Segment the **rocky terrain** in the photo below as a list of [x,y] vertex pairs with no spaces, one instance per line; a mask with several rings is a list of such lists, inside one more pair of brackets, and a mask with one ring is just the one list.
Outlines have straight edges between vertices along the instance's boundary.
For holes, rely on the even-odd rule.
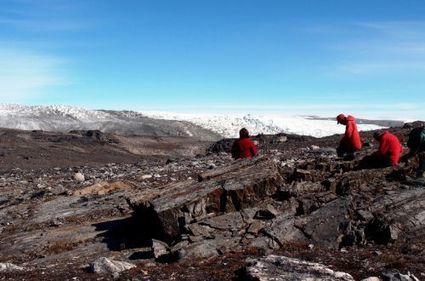
[[[254,159],[232,161],[228,153],[232,140],[227,139],[214,143],[205,143],[192,138],[119,136],[92,131],[75,131],[71,133],[55,133],[8,130],[2,130],[0,137],[1,170],[0,189],[0,280],[218,280],[364,280],[425,280],[425,182],[414,177],[415,159],[396,168],[366,169],[361,159],[376,149],[371,132],[361,133],[366,144],[354,162],[336,158],[335,149],[340,136],[319,138],[291,135],[260,135],[254,138],[260,146],[260,155]],[[414,124],[390,129],[405,142],[407,133]]]

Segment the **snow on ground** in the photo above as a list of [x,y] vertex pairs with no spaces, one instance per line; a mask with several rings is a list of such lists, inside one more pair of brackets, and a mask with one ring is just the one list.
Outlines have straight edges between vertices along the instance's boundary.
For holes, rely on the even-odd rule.
[[[322,137],[331,135],[344,133],[345,127],[337,124],[334,120],[316,120],[301,116],[265,115],[255,115],[249,114],[245,115],[237,114],[206,115],[192,114],[161,112],[143,112],[144,115],[152,118],[189,121],[193,123],[216,132],[226,137],[237,137],[239,130],[243,127],[247,128],[252,135],[262,133],[266,134],[287,133],[302,135],[307,135],[317,137]],[[371,124],[361,124],[357,127],[362,131],[379,129],[383,127]]]

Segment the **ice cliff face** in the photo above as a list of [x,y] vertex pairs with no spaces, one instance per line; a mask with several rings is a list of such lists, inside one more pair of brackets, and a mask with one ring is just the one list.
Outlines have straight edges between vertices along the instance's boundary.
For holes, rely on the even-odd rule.
[[[239,129],[245,126],[253,135],[261,133],[266,134],[287,133],[320,137],[344,133],[344,126],[337,125],[334,120],[322,120],[300,116],[223,114],[217,115],[181,114],[165,112],[146,112],[94,110],[88,110],[83,108],[67,106],[31,106],[0,104],[0,127],[28,130],[38,130],[66,132],[72,130],[100,130],[106,132],[129,135],[133,134],[142,135],[165,136],[192,136],[204,140],[215,140],[221,137],[237,137]],[[359,130],[375,130],[383,127],[373,124],[359,124]]]
[[[311,117],[295,116],[267,115],[254,115],[250,114],[244,115],[231,115],[227,114],[217,115],[206,115],[178,114],[159,112],[145,112],[146,115],[153,118],[158,118],[174,120],[183,120],[191,122],[200,126],[216,132],[226,137],[237,137],[239,129],[243,127],[248,129],[253,136],[260,133],[266,134],[287,133],[302,135],[307,135],[317,137],[322,137],[331,135],[344,133],[345,127],[337,124],[335,120],[323,120],[315,119]],[[358,124],[359,130],[375,130],[383,127],[373,124]]]

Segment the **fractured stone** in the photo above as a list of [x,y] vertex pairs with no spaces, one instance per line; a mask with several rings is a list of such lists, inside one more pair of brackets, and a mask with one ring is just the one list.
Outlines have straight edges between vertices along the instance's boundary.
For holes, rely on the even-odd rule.
[[[213,216],[217,216],[224,212],[230,212],[237,211],[254,206],[266,198],[274,195],[283,181],[278,169],[274,162],[266,158],[248,160],[240,169],[240,162],[228,166],[228,172],[202,182],[188,181],[176,183],[161,187],[128,199],[129,204],[142,220],[141,224],[149,228],[155,228],[159,232],[170,238],[180,236],[185,225]],[[233,165],[238,165],[238,170],[234,169]]]

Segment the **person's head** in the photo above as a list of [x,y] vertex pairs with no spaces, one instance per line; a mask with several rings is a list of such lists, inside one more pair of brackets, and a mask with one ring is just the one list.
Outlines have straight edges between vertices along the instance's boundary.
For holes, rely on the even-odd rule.
[[375,140],[380,141],[381,137],[383,133],[383,132],[378,131],[376,132],[375,132],[373,136]]
[[249,133],[247,129],[246,128],[242,128],[239,132],[240,139],[241,138],[249,138]]
[[347,119],[345,115],[344,114],[340,114],[336,117],[337,123],[337,124],[341,124],[346,125],[347,122],[346,121]]

